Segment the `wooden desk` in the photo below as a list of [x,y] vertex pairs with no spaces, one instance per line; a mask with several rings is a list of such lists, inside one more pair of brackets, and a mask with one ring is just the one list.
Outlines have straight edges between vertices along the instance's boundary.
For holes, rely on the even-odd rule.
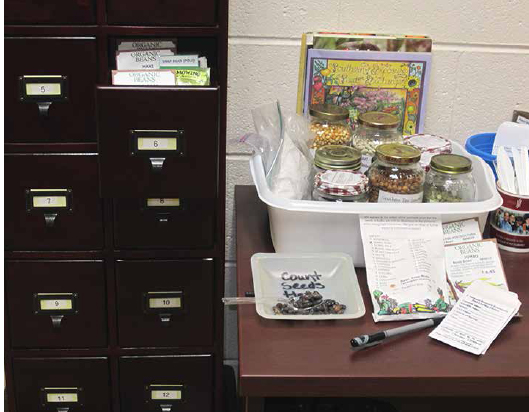
[[[392,325],[376,325],[371,316],[373,310],[366,281],[365,269],[358,267],[357,272],[366,308],[366,315],[360,319],[339,321],[305,321],[301,322],[268,320],[258,316],[253,306],[238,306],[239,372],[239,394],[246,398],[311,396],[318,397],[455,397],[467,399],[489,397],[485,406],[505,405],[505,397],[516,397],[518,402],[529,395],[529,255],[502,252],[503,262],[511,290],[516,291],[522,303],[521,312],[526,318],[510,324],[495,341],[485,356],[479,357],[453,348],[428,337],[429,330],[419,331],[389,343],[357,352],[351,350],[349,340],[356,335],[378,331]],[[250,259],[256,252],[274,252],[270,237],[266,207],[258,198],[254,186],[238,186],[235,190],[237,235],[237,286],[238,296],[253,290]]]

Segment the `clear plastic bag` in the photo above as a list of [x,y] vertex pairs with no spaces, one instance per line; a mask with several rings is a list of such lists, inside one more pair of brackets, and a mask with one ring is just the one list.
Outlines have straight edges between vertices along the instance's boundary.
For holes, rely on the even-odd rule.
[[253,147],[254,152],[261,155],[265,172],[270,188],[276,195],[290,199],[310,199],[312,186],[312,156],[309,149],[308,144],[312,137],[308,120],[292,112],[283,110],[278,102],[259,107],[252,112],[256,133],[247,134],[239,140]]

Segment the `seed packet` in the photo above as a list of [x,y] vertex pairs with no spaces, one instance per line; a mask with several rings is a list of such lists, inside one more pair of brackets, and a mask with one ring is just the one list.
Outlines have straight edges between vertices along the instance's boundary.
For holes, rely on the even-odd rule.
[[210,85],[210,68],[187,68],[183,69],[174,69],[173,71],[176,76],[176,85],[192,85],[205,86]]

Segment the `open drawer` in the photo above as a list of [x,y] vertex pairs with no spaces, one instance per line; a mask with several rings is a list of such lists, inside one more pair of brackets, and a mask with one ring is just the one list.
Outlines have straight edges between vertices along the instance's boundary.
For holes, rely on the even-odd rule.
[[185,88],[97,87],[101,187],[102,197],[123,198],[143,198],[154,194],[158,197],[176,195],[180,197],[201,198],[214,198],[217,193],[217,167],[219,94],[217,88],[189,87]]

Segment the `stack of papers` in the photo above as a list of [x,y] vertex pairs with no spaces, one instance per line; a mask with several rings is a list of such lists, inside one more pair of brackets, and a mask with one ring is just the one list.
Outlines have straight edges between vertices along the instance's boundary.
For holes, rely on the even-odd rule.
[[512,318],[519,310],[521,303],[515,293],[500,289],[481,281],[475,281],[468,288],[453,308],[441,323],[429,336],[454,347],[478,355],[484,354],[495,339]]

